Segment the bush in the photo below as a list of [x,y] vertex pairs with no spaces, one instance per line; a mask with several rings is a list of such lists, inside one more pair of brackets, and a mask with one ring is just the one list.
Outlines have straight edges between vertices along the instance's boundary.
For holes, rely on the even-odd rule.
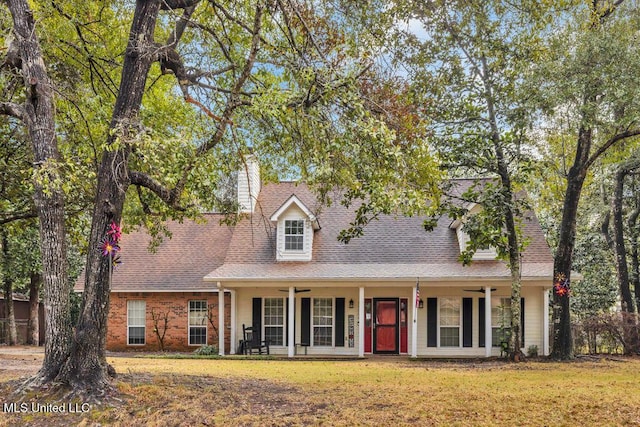
[[538,346],[536,345],[530,345],[527,350],[527,356],[531,358],[539,356],[538,355]]
[[203,345],[194,351],[194,354],[199,355],[218,355],[218,347],[214,345]]

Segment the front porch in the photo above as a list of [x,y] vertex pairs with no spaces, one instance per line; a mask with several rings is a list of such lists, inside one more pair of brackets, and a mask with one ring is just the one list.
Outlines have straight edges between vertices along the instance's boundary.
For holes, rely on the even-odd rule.
[[[279,283],[217,283],[220,297],[227,292],[231,295],[229,324],[225,324],[225,312],[220,310],[218,320],[221,330],[230,329],[230,348],[222,340],[218,343],[220,355],[237,353],[242,339],[242,325],[251,326],[259,333],[260,339],[270,341],[270,354],[289,358],[320,357],[363,357],[371,355],[406,355],[412,358],[423,357],[463,358],[472,357],[495,357],[500,355],[500,337],[505,325],[500,323],[503,304],[509,300],[510,290],[509,282],[420,282],[419,293],[414,282],[370,282],[366,283],[337,283],[315,282]],[[534,344],[542,355],[549,355],[548,322],[549,290],[540,283],[526,283],[522,291],[523,351]]]

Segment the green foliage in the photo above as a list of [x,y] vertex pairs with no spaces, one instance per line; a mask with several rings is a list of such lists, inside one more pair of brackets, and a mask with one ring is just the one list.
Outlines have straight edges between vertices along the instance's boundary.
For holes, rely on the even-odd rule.
[[218,347],[214,345],[203,345],[198,348],[193,352],[194,354],[202,356],[217,355],[219,354]]

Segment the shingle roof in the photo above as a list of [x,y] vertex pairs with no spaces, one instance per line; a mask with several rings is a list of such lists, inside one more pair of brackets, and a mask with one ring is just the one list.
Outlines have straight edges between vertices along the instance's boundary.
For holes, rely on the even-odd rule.
[[[291,183],[281,183],[264,186],[258,199],[257,212],[248,220],[242,221],[236,226],[224,264],[207,275],[205,280],[215,281],[252,280],[285,280],[374,279],[423,278],[427,279],[480,278],[490,278],[509,277],[509,272],[504,263],[497,261],[477,261],[468,267],[463,267],[458,260],[459,248],[455,231],[449,228],[450,218],[442,217],[433,232],[427,234],[422,227],[424,218],[383,216],[366,227],[364,236],[351,240],[348,245],[337,241],[338,232],[348,227],[354,215],[353,211],[339,204],[321,208],[306,185]],[[275,225],[269,221],[270,217],[293,193],[311,209],[318,219],[322,228],[314,234],[312,261],[308,262],[275,262]],[[524,232],[532,240],[523,256],[523,278],[552,278],[552,260],[550,252],[537,219],[532,215],[524,222]],[[472,181],[457,181],[458,186],[468,186]]]
[[[202,281],[206,274],[222,265],[227,252],[233,229],[219,223],[223,216],[218,214],[205,214],[202,221],[185,220],[185,222],[169,221],[166,225],[172,237],[164,239],[155,252],[149,252],[148,248],[151,237],[143,231],[136,231],[122,236],[120,243],[122,250],[120,254],[122,263],[112,275],[112,291],[178,291],[211,290],[216,285]],[[76,290],[81,291],[84,287],[83,276],[76,283]]]
[[[422,226],[423,218],[384,216],[367,226],[363,237],[352,239],[348,245],[337,241],[338,233],[349,226],[355,213],[336,202],[329,207],[321,206],[307,185],[285,182],[266,185],[262,188],[254,214],[239,221],[235,227],[220,225],[221,214],[204,214],[205,223],[190,221],[167,223],[173,238],[164,240],[155,254],[146,249],[151,238],[142,231],[124,235],[121,241],[123,263],[113,275],[112,286],[113,291],[185,291],[214,289],[216,281],[341,280],[415,280],[417,276],[422,280],[468,280],[509,278],[509,272],[504,263],[499,261],[477,261],[465,268],[458,260],[459,248],[455,231],[450,228],[451,219],[442,217],[433,232],[427,233]],[[277,262],[275,250],[275,225],[269,218],[293,194],[317,217],[321,227],[314,235],[312,260],[308,262]],[[552,279],[552,257],[537,219],[533,216],[524,223],[524,231],[531,241],[523,256],[523,278]],[[468,185],[470,181],[461,181],[461,185]]]

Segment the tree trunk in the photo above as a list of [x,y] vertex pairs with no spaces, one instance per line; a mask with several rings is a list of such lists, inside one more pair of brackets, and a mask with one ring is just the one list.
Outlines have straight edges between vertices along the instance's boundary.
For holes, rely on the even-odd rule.
[[614,257],[623,311],[629,313],[634,313],[634,301],[631,293],[627,260],[627,256],[623,226],[623,200],[624,180],[627,174],[626,169],[622,168],[616,173],[614,195],[612,201],[612,205],[614,237]]
[[631,264],[630,281],[634,291],[636,313],[640,313],[640,265],[639,242],[640,235],[638,228],[638,219],[640,215],[640,203],[637,186],[635,188],[635,177],[633,192],[635,196],[635,202],[636,206],[629,216],[628,220],[631,248]]
[[71,334],[69,294],[70,290],[67,274],[66,251],[66,239],[64,215],[64,196],[59,184],[63,181],[59,168],[60,158],[55,130],[54,111],[52,86],[47,74],[36,33],[33,15],[26,0],[9,0],[8,4],[13,18],[14,31],[22,60],[22,71],[26,92],[24,107],[26,114],[25,121],[33,147],[34,159],[34,200],[38,216],[45,291],[46,333],[45,357],[39,375],[42,381],[52,380],[58,373],[61,365],[68,355]]
[[518,233],[515,220],[514,209],[515,198],[512,187],[512,182],[502,144],[495,108],[490,73],[486,58],[482,57],[481,62],[483,70],[482,76],[485,89],[485,99],[489,116],[489,121],[491,129],[491,138],[496,156],[496,165],[501,184],[503,199],[503,209],[502,213],[508,240],[509,265],[511,276],[511,317],[510,321],[511,331],[509,342],[509,357],[512,361],[519,362],[523,357],[521,349],[521,282],[520,259],[520,248],[518,240]]
[[41,274],[33,271],[30,277],[29,296],[29,318],[27,338],[27,344],[36,346],[40,344],[39,323],[39,291],[42,280]]
[[1,241],[2,248],[3,276],[3,286],[5,309],[6,327],[5,331],[6,335],[5,339],[8,344],[13,346],[17,344],[17,331],[15,317],[13,297],[13,280],[10,274],[9,258],[10,252],[8,245],[8,240],[5,229],[1,231],[2,236]]
[[127,168],[129,153],[126,142],[135,131],[132,126],[136,122],[145,87],[147,76],[154,57],[150,53],[153,43],[153,34],[161,2],[157,0],[145,1],[137,1],[124,61],[121,82],[110,126],[112,133],[109,144],[120,138],[123,149],[104,152],[98,173],[98,182],[85,271],[85,286],[80,314],[70,355],[57,379],[77,389],[93,394],[100,394],[109,388],[109,375],[114,373],[106,361],[106,335],[110,296],[110,272],[112,265],[110,258],[103,256],[99,250],[100,243],[106,236],[111,222],[120,223],[126,191],[130,183]]
[[[564,275],[569,285],[571,282],[571,275],[573,251],[575,244],[577,213],[578,205],[586,173],[586,169],[582,165],[586,163],[586,155],[589,150],[579,144],[576,154],[576,160],[569,172],[567,179],[568,183],[564,198],[563,213],[560,229],[557,249],[554,261],[554,279]],[[573,358],[573,347],[569,304],[570,298],[569,293],[561,295],[554,291],[552,316],[553,320],[553,346],[551,357],[560,360],[565,360]],[[590,146],[591,140],[591,130],[581,129],[579,139]]]

